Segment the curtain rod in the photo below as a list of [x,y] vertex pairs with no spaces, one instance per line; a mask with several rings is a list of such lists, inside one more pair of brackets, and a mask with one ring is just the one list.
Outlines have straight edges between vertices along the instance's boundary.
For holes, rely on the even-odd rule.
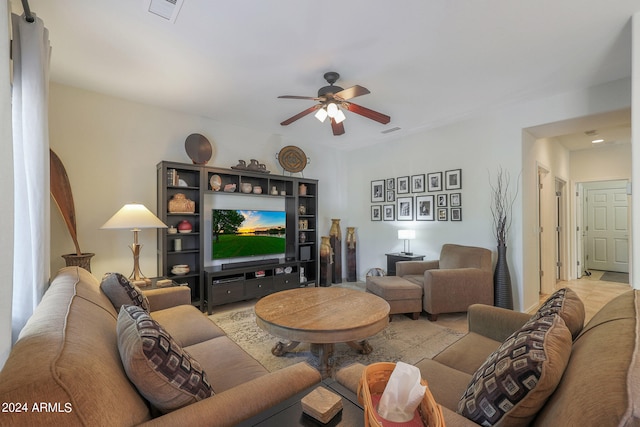
[[28,3],[28,0],[21,0],[23,7],[25,16],[25,20],[30,23],[36,22],[35,21],[35,19],[32,14]]

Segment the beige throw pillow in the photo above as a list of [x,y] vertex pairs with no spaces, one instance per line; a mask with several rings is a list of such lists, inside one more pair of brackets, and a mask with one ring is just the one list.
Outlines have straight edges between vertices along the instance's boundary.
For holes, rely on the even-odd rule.
[[205,373],[198,362],[184,350],[180,346],[147,312],[138,306],[123,305],[120,311],[117,324],[118,348],[127,375],[139,391],[150,403],[163,412],[168,412],[209,397],[213,394]]
[[122,305],[134,305],[142,307],[144,310],[149,311],[149,304],[148,300],[141,290],[120,273],[106,273],[103,277],[100,286],[101,289],[107,296],[112,303],[117,312],[119,311]]
[[458,413],[481,425],[502,426],[527,426],[556,388],[563,374],[570,356],[572,343],[571,334],[560,316],[554,315],[530,320],[519,330],[513,333],[497,350],[493,352],[474,374],[458,405]]
[[584,305],[576,292],[569,288],[561,288],[549,297],[533,316],[531,320],[542,317],[557,314],[561,317],[572,334],[573,340],[577,337],[583,328],[585,317],[585,310]]

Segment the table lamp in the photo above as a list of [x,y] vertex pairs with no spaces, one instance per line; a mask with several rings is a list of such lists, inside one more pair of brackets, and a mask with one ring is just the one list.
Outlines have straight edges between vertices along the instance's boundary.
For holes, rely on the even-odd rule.
[[134,203],[125,205],[108,220],[100,229],[131,229],[134,234],[134,241],[130,248],[133,253],[134,261],[133,271],[128,279],[138,286],[145,286],[150,284],[151,280],[147,278],[141,273],[139,265],[139,258],[142,245],[138,243],[138,232],[146,228],[168,228],[165,224],[143,205]]
[[398,230],[398,239],[400,240],[404,240],[404,249],[403,254],[407,255],[411,255],[413,254],[410,250],[410,240],[415,239],[416,233],[415,235],[415,230]]

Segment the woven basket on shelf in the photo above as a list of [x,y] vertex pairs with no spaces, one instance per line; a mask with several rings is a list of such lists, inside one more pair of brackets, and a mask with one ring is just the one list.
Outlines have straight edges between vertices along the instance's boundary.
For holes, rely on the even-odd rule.
[[[381,362],[368,365],[363,372],[358,388],[357,394],[360,402],[364,407],[365,426],[380,427],[385,427],[385,420],[380,417],[372,401],[372,396],[382,394],[391,375],[395,367],[395,363],[389,362]],[[444,427],[445,425],[441,408],[435,401],[431,393],[425,380],[421,378],[421,384],[427,387],[423,398],[417,409],[423,424],[426,427]],[[390,423],[386,425],[398,425],[398,423]]]

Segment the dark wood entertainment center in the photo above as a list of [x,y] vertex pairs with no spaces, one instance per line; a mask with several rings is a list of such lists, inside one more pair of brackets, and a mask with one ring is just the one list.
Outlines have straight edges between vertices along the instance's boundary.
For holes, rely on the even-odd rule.
[[[192,303],[210,314],[214,306],[262,296],[281,290],[305,286],[317,286],[319,273],[317,219],[318,197],[318,180],[248,170],[230,169],[166,161],[157,164],[157,216],[166,224],[177,228],[179,223],[186,219],[193,226],[190,233],[171,233],[166,229],[158,229],[158,275],[169,278],[180,284],[188,285],[191,289]],[[286,215],[286,246],[284,259],[267,259],[205,267],[210,260],[205,260],[205,245],[210,242],[210,219],[203,210],[206,204],[212,204],[217,197],[236,197],[240,195],[256,198],[256,206],[260,205],[261,198],[283,198]],[[195,213],[169,212],[169,201],[179,192],[195,203]],[[175,275],[170,272],[175,264],[188,264],[190,271],[186,275]],[[261,186],[261,194],[241,192],[242,183],[250,183],[252,187]],[[220,186],[218,191],[212,190],[211,181],[214,175],[219,176]],[[235,191],[224,192],[226,184],[235,184]],[[177,183],[169,177],[176,173],[180,179]],[[175,246],[175,239],[180,239],[181,249]],[[305,187],[304,191],[299,191],[302,183]]]

